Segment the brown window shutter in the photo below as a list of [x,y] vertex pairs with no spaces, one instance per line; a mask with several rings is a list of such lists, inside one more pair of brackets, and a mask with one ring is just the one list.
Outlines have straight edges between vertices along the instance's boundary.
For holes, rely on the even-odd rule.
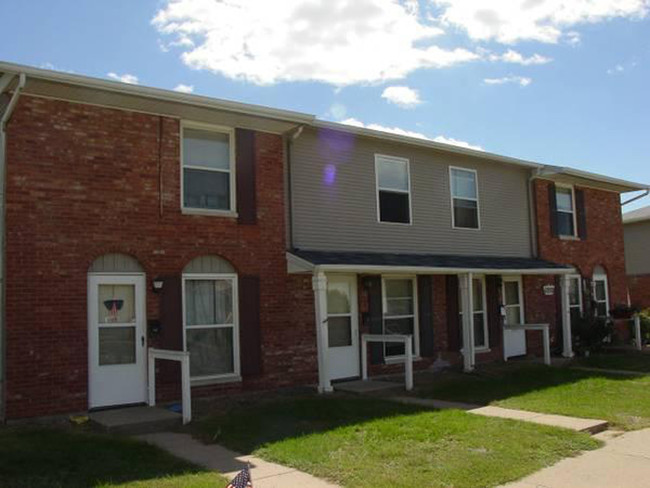
[[[371,334],[383,334],[383,318],[382,295],[382,282],[380,276],[369,276],[364,278],[363,285],[368,297],[368,312],[364,314],[363,318],[365,327],[369,330]],[[384,361],[384,353],[383,344],[379,343],[369,343],[371,364],[382,364]]]
[[584,191],[579,189],[575,189],[576,214],[577,224],[578,237],[584,240],[587,238],[586,217],[585,204]]
[[183,350],[183,337],[184,333],[183,329],[182,292],[182,280],[181,276],[171,276],[163,278],[163,286],[160,297],[160,321],[161,325],[160,338],[160,347],[163,349],[178,350]]
[[500,277],[495,275],[488,275],[486,278],[486,287],[487,311],[489,334],[489,344],[491,348],[498,347],[502,344],[503,323],[500,308],[501,304],[500,293]]
[[261,339],[260,314],[260,280],[258,276],[242,276],[239,280],[239,316],[240,338],[240,352],[241,372],[244,377],[254,376],[262,374]]
[[549,214],[551,235],[554,237],[558,237],[557,206],[556,191],[556,187],[554,183],[549,183],[548,186]]
[[459,283],[457,275],[447,275],[446,280],[447,317],[448,331],[448,350],[455,352],[460,351],[462,344],[462,336],[459,313]]
[[432,357],[434,354],[434,333],[433,324],[432,301],[432,277],[429,275],[419,275],[417,279],[418,293],[418,313],[419,327],[420,355],[423,357]]
[[236,129],[235,139],[236,153],[236,195],[238,218],[238,223],[246,225],[254,224],[257,222],[256,207],[256,179],[255,156],[255,136],[253,131],[245,129]]

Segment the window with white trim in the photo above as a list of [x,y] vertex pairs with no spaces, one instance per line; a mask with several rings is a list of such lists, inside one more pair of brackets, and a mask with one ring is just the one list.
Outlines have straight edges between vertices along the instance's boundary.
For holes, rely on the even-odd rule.
[[565,279],[566,283],[567,303],[568,303],[570,320],[572,325],[577,323],[577,322],[582,316],[582,296],[581,275],[567,275]]
[[592,290],[595,307],[595,316],[604,318],[609,316],[608,282],[605,270],[600,266],[596,266],[594,270],[592,284],[593,290]]
[[378,218],[379,222],[384,222],[410,224],[411,218],[409,160],[395,157],[379,155],[375,155],[375,162],[378,212]]
[[469,169],[450,167],[450,188],[452,204],[452,224],[453,228],[469,229],[479,229],[480,227],[478,186],[477,181],[477,171]]
[[190,352],[190,375],[193,380],[214,379],[239,375],[239,337],[237,289],[237,276],[232,274],[184,274],[183,279],[183,309],[185,340],[185,350]]
[[557,231],[558,235],[572,237],[576,236],[577,225],[576,221],[575,202],[575,196],[573,187],[556,186],[556,193],[557,225]]
[[184,125],[182,129],[182,205],[184,209],[193,209],[213,211],[234,211],[234,161],[233,132],[226,130],[221,131],[200,126]]
[[[472,311],[474,338],[474,345],[476,349],[488,349],[489,343],[486,298],[486,285],[484,276],[473,276],[472,281],[473,307]],[[462,292],[459,285],[459,291],[458,295],[459,305],[459,324],[463,324]]]
[[[383,277],[383,334],[411,335],[413,339],[413,353],[416,357],[419,353],[419,346],[417,320],[416,277]],[[404,343],[384,343],[384,354],[386,358],[401,357],[405,354]]]

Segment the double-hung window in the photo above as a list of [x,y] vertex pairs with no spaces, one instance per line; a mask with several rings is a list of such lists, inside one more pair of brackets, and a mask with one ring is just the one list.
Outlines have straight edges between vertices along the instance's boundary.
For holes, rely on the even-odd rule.
[[450,167],[450,182],[452,206],[452,227],[464,229],[479,229],[480,227],[478,186],[477,181],[477,172],[474,170],[454,167]]
[[[416,357],[419,353],[418,334],[416,323],[416,281],[414,277],[383,277],[383,334],[412,335],[413,353]],[[385,343],[384,353],[386,358],[403,356],[405,352],[404,343]]]
[[557,226],[557,233],[561,236],[576,236],[576,228],[575,195],[572,187],[557,186],[556,189]]
[[190,352],[190,375],[193,380],[204,380],[239,375],[239,354],[237,292],[237,276],[229,274],[189,274],[183,276],[185,338],[185,349]]
[[598,317],[607,317],[609,313],[608,287],[607,276],[604,270],[601,266],[597,266],[594,270],[592,286],[593,286],[593,298],[595,306],[595,315]]
[[567,275],[565,278],[567,298],[567,302],[569,310],[570,321],[572,325],[575,325],[582,315],[582,298],[581,275]]
[[233,212],[235,208],[234,167],[234,132],[227,129],[218,130],[206,126],[183,124],[182,133],[182,205],[183,209],[218,212]]
[[[489,344],[488,337],[488,328],[486,302],[486,289],[484,276],[473,276],[472,283],[472,311],[474,338],[474,346],[478,349],[487,349]],[[459,323],[462,324],[463,315],[462,300],[462,293],[459,285]]]
[[378,220],[382,222],[409,224],[411,223],[410,182],[409,167],[409,160],[390,156],[375,155],[375,164],[377,192]]

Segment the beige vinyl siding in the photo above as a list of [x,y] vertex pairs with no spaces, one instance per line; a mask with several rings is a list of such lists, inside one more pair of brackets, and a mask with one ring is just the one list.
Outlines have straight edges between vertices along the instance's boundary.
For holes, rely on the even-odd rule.
[[[531,257],[528,197],[528,170],[507,165],[482,161],[478,158],[450,154],[424,148],[419,148],[331,131],[308,129],[292,144],[291,165],[294,246],[300,249],[354,251],[426,253]],[[377,222],[377,200],[375,182],[375,153],[410,159],[412,225],[382,223]],[[477,170],[481,230],[452,229],[451,204],[449,185],[449,165]]]
[[650,274],[650,221],[642,221],[624,225],[626,271],[628,275]]

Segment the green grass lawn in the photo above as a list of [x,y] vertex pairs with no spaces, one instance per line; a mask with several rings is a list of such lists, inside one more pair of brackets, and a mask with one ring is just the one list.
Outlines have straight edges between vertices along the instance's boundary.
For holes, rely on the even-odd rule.
[[605,353],[595,354],[587,358],[581,358],[576,361],[576,365],[603,369],[631,371],[645,373],[650,373],[650,354],[630,351],[623,353]]
[[418,396],[480,404],[489,404],[518,409],[579,417],[608,420],[615,427],[631,430],[650,427],[650,377],[636,377],[575,370],[567,368],[553,368],[536,365],[525,366],[509,365],[495,372],[491,371],[489,376],[454,374],[439,382],[418,392]]
[[265,459],[294,467],[348,487],[387,488],[412,487],[443,488],[471,488],[492,487],[521,477],[581,451],[595,448],[600,444],[585,434],[520,422],[476,416],[460,411],[434,411],[368,398],[329,396],[287,399],[235,409],[226,414],[216,415],[195,423],[191,428],[194,434],[209,442],[216,442],[244,453],[253,453]]
[[228,481],[217,473],[209,472],[175,457],[153,446],[127,438],[54,429],[0,428],[0,487],[5,488],[84,488],[89,487],[106,488],[110,487],[131,488],[225,488]]

